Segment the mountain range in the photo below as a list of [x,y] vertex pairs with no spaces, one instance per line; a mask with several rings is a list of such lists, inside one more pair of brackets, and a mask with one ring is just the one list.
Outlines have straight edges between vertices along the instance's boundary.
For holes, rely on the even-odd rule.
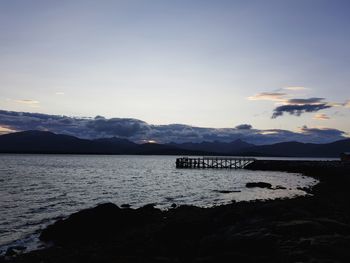
[[339,157],[340,153],[350,151],[350,139],[346,139],[326,144],[320,144],[293,142],[285,142],[268,145],[256,145],[250,144],[241,140],[236,140],[228,143],[216,141],[212,142],[190,143],[173,143],[163,144],[151,143],[137,144],[126,139],[114,138],[108,138],[89,140],[66,135],[58,134],[46,131],[23,131],[0,136],[0,153],[28,153],[59,154],[111,154],[168,155],[234,155],[257,156],[314,157]]

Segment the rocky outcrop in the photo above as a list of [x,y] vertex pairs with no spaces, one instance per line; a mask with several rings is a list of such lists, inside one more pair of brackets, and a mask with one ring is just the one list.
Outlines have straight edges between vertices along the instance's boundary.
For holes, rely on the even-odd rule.
[[246,187],[249,188],[266,188],[271,189],[272,187],[272,185],[268,183],[264,182],[248,182],[250,183],[246,183]]

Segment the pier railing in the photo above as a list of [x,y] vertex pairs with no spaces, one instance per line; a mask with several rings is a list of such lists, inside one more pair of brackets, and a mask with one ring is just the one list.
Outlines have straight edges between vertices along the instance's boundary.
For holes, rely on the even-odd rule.
[[180,158],[176,158],[176,168],[206,168],[223,169],[221,168],[230,169],[242,169],[246,167],[248,165],[256,160],[255,158],[237,157],[209,157],[195,158],[184,157]]

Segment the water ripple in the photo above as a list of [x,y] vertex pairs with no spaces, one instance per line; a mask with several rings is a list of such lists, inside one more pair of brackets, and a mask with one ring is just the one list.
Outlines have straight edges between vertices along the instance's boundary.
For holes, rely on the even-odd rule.
[[[24,238],[42,228],[53,220],[85,208],[104,202],[112,202],[119,204],[130,203],[134,208],[150,203],[155,203],[162,208],[168,207],[173,203],[180,204],[191,204],[205,207],[235,201],[287,197],[306,194],[298,188],[316,184],[315,180],[292,173],[250,171],[244,170],[177,170],[174,166],[175,157],[167,156],[127,156],[41,155],[0,155],[0,246],[18,239]],[[270,183],[274,186],[280,185],[286,187],[286,190],[246,189],[245,183],[262,181]],[[227,191],[241,191],[238,193],[223,193]]]

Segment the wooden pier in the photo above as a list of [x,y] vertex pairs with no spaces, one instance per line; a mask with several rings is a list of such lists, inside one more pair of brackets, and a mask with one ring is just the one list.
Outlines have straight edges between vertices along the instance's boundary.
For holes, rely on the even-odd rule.
[[209,157],[195,158],[184,157],[180,158],[176,158],[176,168],[203,168],[226,169],[244,169],[248,164],[252,163],[256,160],[255,158],[237,157]]

